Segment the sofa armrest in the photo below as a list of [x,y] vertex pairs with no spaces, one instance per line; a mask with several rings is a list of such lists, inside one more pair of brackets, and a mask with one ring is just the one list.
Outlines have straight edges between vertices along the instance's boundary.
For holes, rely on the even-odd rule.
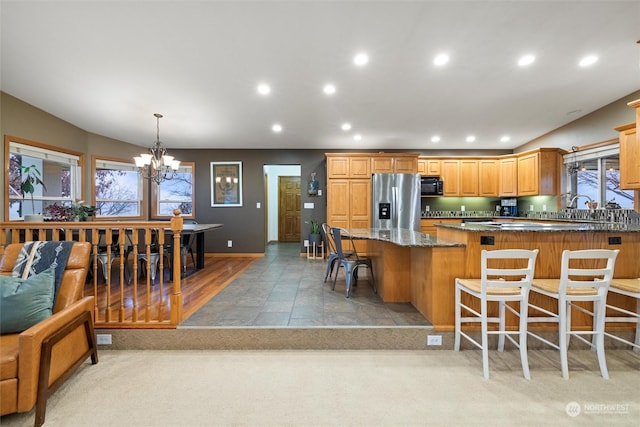
[[[18,372],[20,380],[18,394],[18,412],[28,411],[35,405],[37,396],[38,380],[42,347],[43,341],[64,327],[82,313],[87,311],[91,314],[93,322],[94,296],[88,296],[74,303],[21,333],[19,337],[19,349]],[[68,341],[59,343],[64,347],[64,351],[59,351],[51,364],[50,383],[58,379],[68,368],[72,367],[75,361],[73,354],[64,354],[71,351],[75,353],[84,351],[82,343],[87,341],[84,330],[77,332],[70,332]],[[76,351],[75,347],[80,347]]]

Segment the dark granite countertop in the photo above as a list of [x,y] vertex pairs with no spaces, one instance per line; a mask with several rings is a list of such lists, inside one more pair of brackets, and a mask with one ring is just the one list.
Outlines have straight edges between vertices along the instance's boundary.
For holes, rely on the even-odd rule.
[[444,239],[407,229],[389,229],[371,228],[369,229],[357,228],[347,230],[354,239],[377,240],[387,242],[404,247],[462,247],[466,246],[465,244]]
[[523,221],[506,222],[502,223],[496,222],[476,222],[457,224],[436,224],[437,227],[441,227],[474,232],[640,232],[640,225],[636,224],[612,223],[600,223],[586,222],[546,223]]

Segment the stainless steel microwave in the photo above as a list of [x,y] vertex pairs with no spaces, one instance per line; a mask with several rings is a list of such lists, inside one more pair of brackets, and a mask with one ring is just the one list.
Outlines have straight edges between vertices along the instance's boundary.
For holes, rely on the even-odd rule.
[[421,195],[424,196],[443,195],[443,181],[438,177],[421,177]]

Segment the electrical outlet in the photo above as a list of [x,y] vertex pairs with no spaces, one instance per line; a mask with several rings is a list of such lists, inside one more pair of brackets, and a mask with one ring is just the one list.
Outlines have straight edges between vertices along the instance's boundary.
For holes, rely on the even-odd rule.
[[322,190],[319,189],[317,192],[317,194],[318,196],[322,196]]
[[542,206],[542,209],[545,213],[547,210],[547,206],[546,204]]
[[466,208],[465,207],[463,204],[461,207],[461,211],[463,211],[464,212]]
[[256,208],[259,209],[261,208],[261,203],[259,202],[256,203]]
[[228,248],[231,248],[233,244],[232,241],[233,240],[228,240],[227,245]]
[[427,336],[427,345],[430,346],[441,346],[442,344],[442,336],[438,335],[431,335]]
[[304,240],[304,247],[308,247],[310,246],[309,241],[310,240]]
[[112,335],[110,334],[97,334],[96,336],[96,340],[98,345],[111,345],[112,343]]
[[534,211],[534,205],[530,205],[530,211]]

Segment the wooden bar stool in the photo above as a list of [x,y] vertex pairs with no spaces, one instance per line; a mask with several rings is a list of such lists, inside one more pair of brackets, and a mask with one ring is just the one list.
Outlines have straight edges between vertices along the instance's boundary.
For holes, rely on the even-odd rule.
[[614,293],[636,298],[636,313],[610,304],[605,305],[607,308],[616,312],[625,314],[625,316],[605,316],[605,323],[635,323],[635,341],[632,342],[610,333],[605,330],[604,334],[609,337],[628,344],[632,346],[635,351],[640,351],[640,278],[632,279],[613,279],[609,291]]
[[[463,337],[482,350],[484,379],[489,379],[488,352],[488,334],[499,334],[498,351],[503,351],[505,337],[517,347],[520,351],[523,375],[526,379],[530,379],[527,351],[527,327],[528,297],[534,275],[535,261],[539,250],[524,250],[515,249],[509,250],[481,251],[481,277],[477,279],[455,278],[455,337],[454,350],[459,352],[461,337]],[[477,341],[462,330],[462,323],[481,323],[481,342]],[[519,317],[519,328],[515,331],[506,331],[505,326],[505,319],[506,309]],[[490,317],[488,313],[488,302],[499,302],[498,317]],[[463,293],[480,301],[480,310],[471,307],[462,297]],[[488,331],[488,323],[498,323],[498,330]],[[520,307],[516,310],[506,302],[518,302]],[[517,341],[510,335],[518,335]],[[463,316],[463,311],[468,315]]]
[[[529,331],[529,335],[559,350],[562,375],[564,379],[569,379],[568,362],[568,352],[569,338],[573,336],[596,349],[602,378],[609,379],[606,363],[604,347],[604,324],[606,299],[613,275],[615,262],[619,250],[592,249],[588,250],[563,251],[561,263],[561,273],[559,279],[534,279],[531,291],[557,300],[557,314],[530,303],[529,307],[545,315],[537,317],[529,316],[529,322],[551,322],[558,323],[558,330],[559,340],[557,345],[536,334]],[[587,331],[581,330],[572,330],[571,325],[571,308],[581,311],[593,318],[592,329]],[[594,307],[591,311],[575,302],[592,302]],[[592,340],[585,339],[584,335],[591,336]]]

